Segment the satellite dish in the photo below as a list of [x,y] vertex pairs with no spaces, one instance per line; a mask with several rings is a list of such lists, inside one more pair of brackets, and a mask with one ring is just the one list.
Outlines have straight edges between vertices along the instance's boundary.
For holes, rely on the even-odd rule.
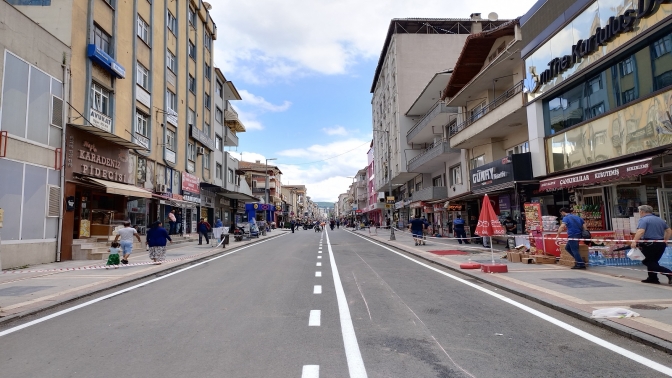
[[498,14],[494,12],[492,12],[488,14],[488,19],[491,21],[497,21],[498,19]]
[[203,2],[203,4],[206,10],[208,10],[208,11],[212,9],[211,3],[210,5],[208,2]]

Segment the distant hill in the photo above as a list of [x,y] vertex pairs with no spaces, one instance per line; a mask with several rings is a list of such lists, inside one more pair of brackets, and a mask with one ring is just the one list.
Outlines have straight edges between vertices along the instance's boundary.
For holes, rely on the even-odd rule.
[[316,203],[318,207],[323,208],[332,208],[334,207],[334,203],[332,202],[314,202]]

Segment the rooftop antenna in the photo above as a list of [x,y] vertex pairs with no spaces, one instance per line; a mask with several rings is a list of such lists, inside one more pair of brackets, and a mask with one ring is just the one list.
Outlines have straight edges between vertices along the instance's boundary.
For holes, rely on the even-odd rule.
[[491,21],[497,21],[498,19],[498,14],[496,12],[492,12],[488,14],[488,19]]

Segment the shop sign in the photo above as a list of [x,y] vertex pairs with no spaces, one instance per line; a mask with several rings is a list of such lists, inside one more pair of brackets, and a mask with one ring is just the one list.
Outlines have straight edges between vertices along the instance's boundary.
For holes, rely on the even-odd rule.
[[427,206],[423,207],[423,212],[426,213],[432,213],[434,212],[434,208],[431,206]]
[[229,199],[225,198],[220,198],[219,203],[221,205],[223,205],[228,206],[230,201]]
[[67,136],[67,149],[66,179],[72,179],[74,173],[122,183],[129,183],[129,173],[132,172],[134,167],[130,167],[128,149],[119,146],[113,143],[73,127],[68,127],[66,132]]
[[510,196],[506,195],[500,195],[498,198],[499,210],[502,211],[510,211],[511,209],[510,200]]
[[90,109],[89,120],[91,125],[107,132],[111,132],[112,121],[111,117],[109,117],[98,111],[92,108]]
[[412,209],[421,208],[426,206],[424,202],[420,201],[418,201],[416,202],[410,203],[410,206],[408,206]]
[[450,204],[445,208],[449,211],[464,211],[464,205],[462,204]]
[[184,200],[183,196],[179,194],[171,193],[171,198],[178,200]]
[[200,194],[200,179],[193,175],[186,172],[182,172],[182,190],[190,192],[196,194]]
[[652,158],[642,160],[585,172],[544,180],[540,182],[540,191],[548,191],[563,188],[567,188],[593,184],[606,181],[612,181],[650,173],[653,171]]
[[125,78],[125,68],[122,66],[104,51],[94,44],[89,44],[87,47],[87,56],[94,62],[98,64],[108,71],[116,76],[121,79]]
[[394,205],[395,209],[400,209],[404,207],[404,203],[405,201],[401,200],[403,201],[396,202]]
[[444,209],[444,204],[442,203],[438,204],[434,204],[433,206],[433,210],[436,212],[443,211]]
[[515,154],[489,163],[471,170],[470,173],[473,189],[480,189],[512,182],[516,180],[532,180],[531,157],[530,153],[523,154]]
[[194,125],[191,125],[191,136],[202,144],[207,147],[211,150],[215,150],[215,145],[214,140],[204,133]]
[[196,203],[199,204],[201,203],[200,194],[194,193],[192,193],[188,191],[183,191],[183,200]]

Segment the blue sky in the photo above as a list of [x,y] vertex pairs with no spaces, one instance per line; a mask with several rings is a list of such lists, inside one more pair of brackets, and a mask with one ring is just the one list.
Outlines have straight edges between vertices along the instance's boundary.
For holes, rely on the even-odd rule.
[[352,181],[349,177],[367,165],[367,153],[371,139],[371,87],[373,76],[391,18],[430,17],[468,18],[471,13],[480,12],[485,17],[491,12],[497,12],[500,18],[514,18],[524,14],[536,0],[519,0],[507,3],[494,0],[473,0],[469,1],[441,0],[410,1],[396,0],[344,0],[336,1],[314,0],[256,0],[252,2],[218,0],[212,2],[211,13],[218,27],[218,38],[215,42],[215,63],[235,85],[244,99],[233,103],[248,132],[238,134],[241,142],[235,151],[247,162],[275,157],[282,172],[282,184],[305,184],[313,201],[336,202],[339,193],[345,192]]

